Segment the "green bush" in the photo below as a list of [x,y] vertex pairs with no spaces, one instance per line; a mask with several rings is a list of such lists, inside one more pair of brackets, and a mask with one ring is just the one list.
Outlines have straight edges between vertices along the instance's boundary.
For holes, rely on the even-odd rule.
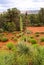
[[40,34],[40,32],[36,32],[35,34]]
[[1,39],[0,37],[0,41],[4,42],[8,41],[8,38],[6,37],[2,37]]
[[12,32],[16,30],[16,27],[14,22],[7,22],[5,23],[4,23],[3,27],[5,31],[7,31]]
[[17,47],[19,52],[19,53],[24,54],[28,54],[29,52],[29,48],[26,44],[20,43],[19,43]]
[[44,42],[44,37],[41,37],[40,40],[42,42]]
[[[44,47],[42,48],[43,47],[38,45],[32,46],[34,45],[29,45],[29,48],[26,43],[26,47],[24,43],[22,45],[21,43],[18,47],[18,54],[17,61],[18,59],[17,63],[20,65],[31,65],[29,64],[34,65],[44,65],[44,57],[43,59],[44,55],[44,51],[43,53]],[[27,48],[28,48],[28,49],[27,50]]]
[[32,39],[35,37],[31,36],[29,37]]
[[11,50],[14,46],[14,44],[10,42],[9,43],[8,42],[6,46],[9,48],[7,49]]
[[12,51],[10,52],[6,50],[0,50],[0,65],[15,65],[16,61],[15,60],[16,56],[15,55]]
[[39,34],[35,34],[36,37],[39,37]]
[[36,44],[38,42],[34,39],[30,39],[30,41],[32,44]]
[[44,34],[44,32],[37,32],[34,34]]

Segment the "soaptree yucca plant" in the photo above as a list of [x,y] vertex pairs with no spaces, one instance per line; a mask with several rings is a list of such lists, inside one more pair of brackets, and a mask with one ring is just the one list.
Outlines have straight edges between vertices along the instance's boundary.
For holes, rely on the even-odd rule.
[[31,53],[31,51],[28,45],[29,44],[24,43],[24,41],[20,42],[17,46],[19,54],[25,54],[26,55]]

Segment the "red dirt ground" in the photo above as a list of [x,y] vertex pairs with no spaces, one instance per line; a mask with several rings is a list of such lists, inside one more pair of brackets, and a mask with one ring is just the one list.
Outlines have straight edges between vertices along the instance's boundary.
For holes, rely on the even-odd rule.
[[27,30],[29,30],[33,32],[33,33],[38,32],[44,32],[44,27],[27,27]]
[[[6,42],[0,42],[0,48],[4,46],[9,42],[11,42],[15,44],[18,42],[11,40],[11,36],[12,37],[16,35],[9,33],[4,33],[5,35],[9,40]],[[27,30],[29,30],[33,32],[33,33],[38,32],[44,32],[44,27],[27,27]],[[44,43],[39,43],[42,45],[44,45]],[[16,34],[17,34],[17,33],[16,32]],[[32,35],[33,35],[33,34],[32,33]],[[44,34],[43,35],[44,37]]]

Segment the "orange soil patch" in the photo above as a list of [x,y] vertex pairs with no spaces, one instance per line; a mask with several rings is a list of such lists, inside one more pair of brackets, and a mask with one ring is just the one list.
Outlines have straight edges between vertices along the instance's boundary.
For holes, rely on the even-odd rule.
[[44,27],[27,27],[27,30],[29,30],[33,32],[33,33],[38,32],[44,32]]

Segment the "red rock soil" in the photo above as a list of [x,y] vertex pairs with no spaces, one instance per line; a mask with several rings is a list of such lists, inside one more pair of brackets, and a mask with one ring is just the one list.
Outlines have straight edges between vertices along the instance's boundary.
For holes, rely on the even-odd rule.
[[27,30],[29,30],[33,32],[33,33],[38,32],[44,32],[44,27],[27,27]]
[[[8,42],[12,42],[12,43],[16,44],[17,42],[10,39],[14,34],[9,33],[9,34],[4,33],[5,35],[9,40],[6,42],[0,42],[0,48],[7,44]],[[27,30],[29,30],[33,32],[33,33],[38,32],[44,32],[44,27],[27,27]],[[44,43],[39,43],[43,45],[44,45]]]

